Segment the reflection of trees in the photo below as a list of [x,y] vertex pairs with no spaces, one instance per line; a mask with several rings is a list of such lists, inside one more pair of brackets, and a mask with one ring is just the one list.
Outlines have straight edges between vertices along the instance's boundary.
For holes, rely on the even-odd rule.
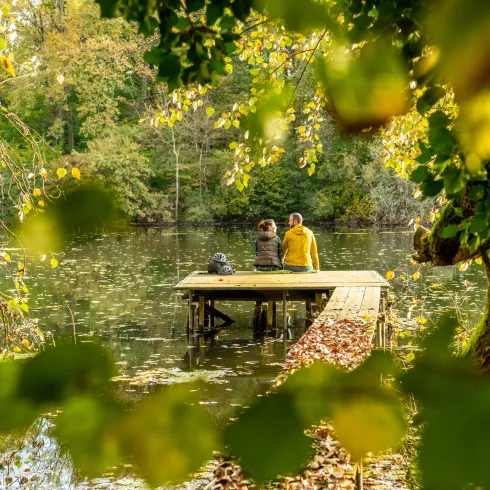
[[56,489],[61,488],[71,488],[74,476],[71,461],[68,455],[49,434],[52,423],[48,418],[40,417],[30,426],[24,434],[17,434],[0,437],[0,488],[15,488],[34,489],[39,487]]

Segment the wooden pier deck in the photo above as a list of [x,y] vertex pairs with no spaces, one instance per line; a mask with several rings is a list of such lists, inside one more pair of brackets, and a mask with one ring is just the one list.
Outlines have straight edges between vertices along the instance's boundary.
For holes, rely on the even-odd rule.
[[389,284],[377,271],[367,271],[321,271],[317,273],[257,273],[246,271],[238,271],[231,275],[223,276],[197,271],[190,274],[176,285],[174,289],[188,292],[189,318],[193,318],[192,303],[198,303],[198,324],[200,329],[204,329],[204,313],[206,301],[214,307],[214,301],[225,300],[254,301],[259,305],[263,302],[269,302],[268,315],[268,325],[272,324],[276,301],[283,301],[283,328],[287,329],[286,306],[286,301],[305,301],[308,308],[311,303],[315,303],[317,312],[321,311],[323,306],[328,299],[334,312],[336,305],[340,305],[340,299],[335,299],[331,296],[336,292],[335,298],[340,298],[346,295],[342,305],[343,310],[351,304],[358,312],[365,297],[366,310],[375,310],[372,306],[376,300],[376,291],[384,297]]

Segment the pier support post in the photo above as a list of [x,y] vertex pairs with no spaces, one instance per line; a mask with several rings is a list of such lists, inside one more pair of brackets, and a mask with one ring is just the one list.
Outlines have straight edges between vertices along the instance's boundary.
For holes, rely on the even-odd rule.
[[204,331],[204,296],[199,296],[199,300],[198,319],[198,323],[199,331],[202,332]]
[[274,306],[275,302],[270,300],[268,301],[267,314],[267,328],[266,333],[273,329],[274,317]]
[[209,303],[210,308],[211,306],[209,313],[209,325],[211,329],[214,329],[215,325],[215,317],[214,312],[215,302],[214,300],[210,300]]
[[256,332],[260,331],[260,321],[262,310],[262,301],[256,301],[255,303],[253,321],[253,331]]
[[287,321],[287,303],[286,299],[287,295],[287,293],[284,289],[283,294],[283,336],[284,334],[287,339],[287,326],[288,328]]
[[310,301],[306,301],[305,303],[306,307],[306,329],[310,327],[312,325],[313,321],[313,317],[312,306]]
[[187,331],[188,335],[194,334],[193,329],[194,325],[193,316],[192,299],[193,301],[193,291],[189,291],[188,305],[187,324]]
[[317,313],[320,313],[322,308],[322,293],[320,292],[315,292],[315,300],[317,311]]

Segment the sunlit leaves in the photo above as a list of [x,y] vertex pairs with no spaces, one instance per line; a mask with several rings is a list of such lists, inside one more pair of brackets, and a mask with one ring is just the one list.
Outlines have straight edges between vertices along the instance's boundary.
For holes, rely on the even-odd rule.
[[4,57],[0,57],[0,66],[8,73],[13,76],[15,76],[15,70],[13,66],[11,61],[6,57],[2,56]]
[[81,176],[80,171],[78,168],[72,168],[71,173],[74,178],[78,180],[80,180]]
[[58,267],[59,263],[57,259],[53,258],[54,259],[51,259],[50,263],[53,268],[54,268]]
[[206,109],[206,113],[208,117],[212,117],[214,115],[215,111],[216,110],[212,107],[207,107]]
[[67,170],[64,168],[58,168],[56,171],[56,173],[58,177],[58,179],[62,179],[63,177],[67,175]]

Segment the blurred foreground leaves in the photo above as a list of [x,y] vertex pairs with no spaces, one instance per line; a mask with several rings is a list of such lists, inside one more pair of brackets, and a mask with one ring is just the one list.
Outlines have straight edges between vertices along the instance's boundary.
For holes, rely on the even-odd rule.
[[25,247],[34,252],[42,255],[51,252],[59,252],[74,234],[85,235],[92,233],[103,226],[114,224],[118,217],[115,205],[114,195],[100,185],[88,182],[67,190],[64,195],[52,202],[41,212],[29,214],[23,227],[18,233]]
[[455,321],[447,315],[434,335],[428,337],[422,354],[417,357],[409,371],[399,372],[391,354],[377,350],[355,370],[348,372],[321,362],[296,371],[271,393],[259,399],[236,420],[220,430],[216,428],[207,410],[199,403],[203,385],[195,383],[175,386],[159,392],[134,405],[127,404],[113,395],[110,380],[114,373],[112,361],[106,352],[94,344],[64,345],[46,351],[31,359],[0,364],[0,432],[5,433],[25,427],[47,410],[61,409],[54,435],[69,449],[75,465],[90,477],[98,476],[111,467],[128,463],[153,486],[180,481],[196,471],[220,449],[238,458],[245,470],[259,484],[281,475],[295,474],[312,457],[312,441],[304,433],[326,418],[331,421],[340,442],[357,462],[370,453],[380,453],[399,444],[406,430],[401,399],[404,394],[414,396],[421,406],[421,439],[419,462],[424,488],[459,489],[471,484],[480,487],[490,486],[490,477],[487,470],[490,402],[490,382],[468,358],[454,357],[449,350]]

